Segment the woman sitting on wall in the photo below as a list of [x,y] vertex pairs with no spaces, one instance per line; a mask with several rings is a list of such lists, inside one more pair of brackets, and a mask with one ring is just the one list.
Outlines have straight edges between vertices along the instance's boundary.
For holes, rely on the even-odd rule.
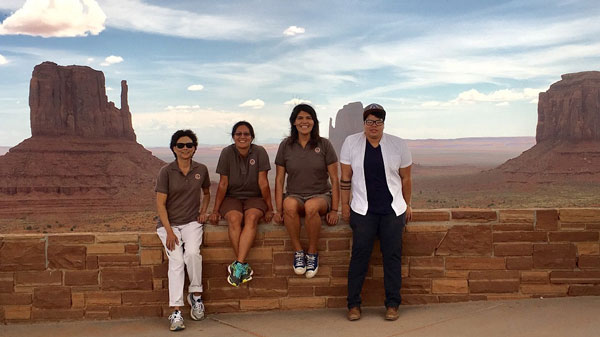
[[[284,223],[290,236],[295,251],[294,256],[293,268],[296,274],[300,275],[304,274],[308,278],[314,277],[318,271],[318,254],[317,247],[320,234],[321,216],[326,215],[326,220],[329,225],[335,225],[338,220],[339,184],[338,179],[338,159],[332,144],[326,139],[319,136],[319,123],[315,111],[310,105],[300,104],[293,109],[289,119],[290,125],[290,136],[283,140],[280,145],[275,159],[276,169],[276,180],[275,195],[277,211],[275,215],[275,222]],[[302,247],[300,241],[300,216],[305,216],[305,226],[309,241],[306,253]],[[286,191],[284,196],[283,189],[286,174],[287,174]]]
[[271,167],[266,150],[262,147],[251,143],[256,138],[251,124],[245,121],[239,121],[233,126],[231,134],[234,144],[224,148],[221,152],[216,171],[220,174],[220,178],[215,203],[210,220],[216,223],[221,216],[227,220],[229,228],[229,237],[236,259],[228,267],[228,283],[236,287],[251,280],[254,271],[246,261],[247,256],[253,244],[259,220],[264,216],[265,221],[270,222],[273,215],[273,210],[270,189],[267,174]]

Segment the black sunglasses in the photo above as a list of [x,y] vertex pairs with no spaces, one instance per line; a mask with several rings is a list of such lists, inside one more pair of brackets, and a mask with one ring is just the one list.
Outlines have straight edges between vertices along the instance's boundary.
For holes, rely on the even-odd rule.
[[184,146],[188,148],[192,148],[194,147],[194,143],[190,142],[191,143],[176,143],[176,147],[180,149],[184,148]]

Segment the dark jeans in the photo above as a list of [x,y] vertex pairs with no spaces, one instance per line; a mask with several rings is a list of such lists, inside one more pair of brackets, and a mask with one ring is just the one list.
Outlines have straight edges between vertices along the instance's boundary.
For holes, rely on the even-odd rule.
[[352,253],[348,275],[348,308],[360,306],[361,302],[361,291],[368,267],[376,236],[379,237],[383,259],[384,277],[384,285],[386,298],[385,307],[398,307],[401,302],[400,288],[402,279],[401,272],[402,236],[405,224],[405,214],[398,216],[394,214],[380,215],[367,212],[365,217],[351,210],[350,225],[353,231],[353,242]]

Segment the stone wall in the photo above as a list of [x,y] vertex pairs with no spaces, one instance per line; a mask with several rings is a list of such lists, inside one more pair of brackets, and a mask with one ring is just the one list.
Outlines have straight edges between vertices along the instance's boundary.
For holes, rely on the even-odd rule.
[[[477,300],[515,299],[535,297],[600,295],[600,209],[488,210],[441,210],[416,212],[415,221],[408,225],[404,237],[403,282],[403,304],[437,303]],[[21,235],[0,235],[0,321],[4,323],[70,319],[114,319],[132,317],[168,315],[167,261],[159,240],[153,232],[143,233],[84,233]],[[324,228],[320,245],[320,268],[317,277],[308,279],[293,274],[290,242],[283,226],[262,225],[249,259],[255,271],[254,280],[235,289],[226,282],[226,267],[233,259],[225,226],[206,226],[203,246],[204,296],[207,312],[221,312],[345,307],[347,266],[350,258],[351,231],[346,224]],[[384,296],[382,259],[377,247],[373,254],[363,293],[363,305],[382,305]]]

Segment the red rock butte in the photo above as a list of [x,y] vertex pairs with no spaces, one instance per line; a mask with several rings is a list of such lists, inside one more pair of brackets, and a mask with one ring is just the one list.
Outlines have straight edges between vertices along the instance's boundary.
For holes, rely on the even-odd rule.
[[538,114],[538,122],[536,130],[536,145],[519,156],[508,161],[493,171],[507,175],[507,179],[519,182],[533,181],[546,182],[568,179],[587,181],[600,181],[600,71],[588,71],[562,75],[562,80],[552,84],[548,91],[539,93]]
[[85,209],[103,207],[109,210],[132,208],[152,205],[154,181],[158,171],[164,162],[154,156],[136,141],[127,99],[128,89],[126,81],[121,82],[121,108],[116,108],[113,102],[109,102],[106,95],[104,74],[87,66],[60,66],[51,62],[45,62],[34,67],[30,85],[30,115],[32,136],[9,150],[7,154],[0,157],[0,198],[5,206],[0,213],[12,212],[17,213],[22,210],[36,208],[36,212],[53,209],[62,205],[68,208]]

